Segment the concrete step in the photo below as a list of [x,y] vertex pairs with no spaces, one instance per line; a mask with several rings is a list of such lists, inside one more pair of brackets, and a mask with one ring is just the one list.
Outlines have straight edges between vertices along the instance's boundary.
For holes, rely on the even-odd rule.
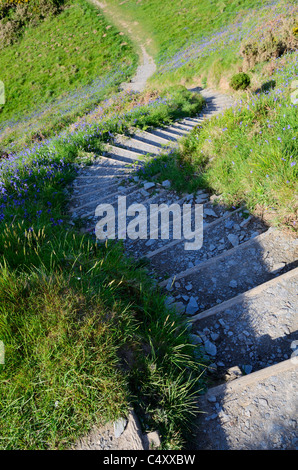
[[188,296],[193,298],[191,309],[187,300],[183,300],[188,314],[194,315],[232,298],[272,279],[277,275],[294,268],[297,261],[298,247],[298,241],[291,236],[280,231],[271,228],[264,233],[251,239],[246,242],[220,254],[184,271],[180,272],[180,257],[177,261],[176,270],[171,272],[171,276],[160,283],[160,287],[166,288],[174,298]]
[[175,144],[170,140],[169,140],[167,136],[161,136],[153,134],[151,131],[138,131],[134,134],[134,138],[142,142],[147,142],[147,143],[156,145],[163,149],[172,147]]
[[210,389],[198,402],[199,417],[196,423],[199,429],[196,438],[188,444],[191,449],[204,450],[297,450],[298,446],[297,423],[297,415],[298,361],[296,357],[229,382]]
[[292,353],[291,346],[294,340],[298,342],[298,268],[295,268],[223,303],[192,317],[190,321],[195,341],[203,346],[207,344],[213,366],[211,373],[215,378],[217,382],[225,377],[228,369],[235,366],[244,372],[250,373],[263,368],[290,358]]
[[247,214],[241,209],[229,211],[226,207],[219,205],[214,206],[210,204],[204,204],[203,211],[203,242],[199,249],[186,250],[186,243],[190,240],[180,239],[182,240],[158,241],[154,244],[155,251],[147,254],[151,261],[151,266],[161,275],[170,271],[174,274],[177,274],[177,265],[181,271],[186,270],[190,267],[198,266],[209,259],[217,256],[237,245],[247,242],[252,237],[258,235],[268,229],[259,219],[251,217],[247,218]]
[[140,153],[132,151],[132,150],[122,148],[114,146],[115,145],[108,144],[106,147],[106,156],[110,156],[114,159],[119,160],[130,163],[134,163],[138,162],[142,163],[144,160],[144,155]]
[[161,137],[168,140],[169,141],[175,141],[175,142],[182,136],[178,134],[168,131],[167,128],[157,128],[155,129],[150,129],[150,133],[156,136]]
[[128,137],[124,136],[116,135],[114,139],[114,144],[118,147],[120,147],[128,149],[140,154],[146,155],[149,154],[154,155],[158,155],[162,152],[162,148],[157,146],[152,143],[150,144],[145,142],[141,142],[141,141],[133,137]]

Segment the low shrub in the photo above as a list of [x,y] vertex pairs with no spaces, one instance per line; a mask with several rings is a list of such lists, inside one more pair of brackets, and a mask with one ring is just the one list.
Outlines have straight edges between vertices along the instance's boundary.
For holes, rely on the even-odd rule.
[[243,72],[241,72],[239,73],[234,75],[231,80],[230,82],[230,86],[235,90],[244,90],[249,86],[251,81],[249,75]]

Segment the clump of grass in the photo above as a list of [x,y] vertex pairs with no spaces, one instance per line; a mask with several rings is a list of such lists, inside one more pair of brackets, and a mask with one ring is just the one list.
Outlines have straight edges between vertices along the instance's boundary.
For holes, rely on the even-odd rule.
[[233,76],[230,81],[230,86],[235,90],[244,90],[249,87],[249,86],[251,82],[249,75],[243,72],[240,72],[240,73],[233,75]]

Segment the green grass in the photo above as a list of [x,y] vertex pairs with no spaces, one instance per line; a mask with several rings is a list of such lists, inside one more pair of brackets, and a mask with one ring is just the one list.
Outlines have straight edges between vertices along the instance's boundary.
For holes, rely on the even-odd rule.
[[[73,120],[78,115],[82,115],[116,90],[119,84],[131,77],[135,70],[138,59],[130,40],[106,20],[100,11],[84,0],[69,1],[68,7],[61,13],[54,17],[46,19],[36,27],[27,28],[24,34],[18,42],[0,51],[1,70],[0,79],[5,83],[6,104],[0,107],[0,128],[4,127],[4,135],[8,140],[8,135],[12,134],[9,140],[16,139],[13,134],[14,128],[20,127],[19,135],[24,130],[27,121],[28,130],[47,136],[47,128],[55,127],[59,130],[59,123],[65,125]],[[10,73],[12,63],[14,72]]]
[[[179,151],[171,155],[155,159],[152,163],[148,163],[146,170],[139,173],[146,179],[154,177],[160,181],[170,179],[174,188],[180,191],[192,192],[202,187],[221,195],[226,204],[237,206],[243,202],[252,210],[258,207],[267,210],[273,209],[274,217],[271,222],[284,224],[295,230],[297,221],[297,178],[298,158],[296,141],[298,136],[297,119],[297,106],[291,103],[291,82],[297,79],[298,72],[297,63],[297,52],[275,61],[272,65],[276,72],[269,78],[275,87],[261,93],[239,95],[238,105],[217,116],[197,127],[183,140]],[[264,84],[269,83],[265,63],[264,73],[257,78]]]
[[59,449],[68,448],[94,425],[119,418],[132,405],[138,408],[144,431],[158,429],[162,439],[162,448],[178,449],[182,447],[193,417],[197,411],[196,398],[201,381],[202,366],[196,361],[201,357],[200,350],[191,345],[185,322],[165,305],[163,296],[143,265],[126,256],[120,243],[98,244],[92,236],[79,234],[68,222],[66,189],[76,174],[76,164],[81,163],[83,155],[91,156],[90,149],[99,152],[103,141],[107,140],[109,133],[123,130],[121,126],[132,124],[141,127],[168,119],[180,113],[183,104],[194,110],[203,103],[192,99],[192,94],[179,89],[172,91],[174,98],[167,96],[150,106],[135,107],[128,113],[61,137],[1,163],[0,189],[2,193],[0,221],[0,339],[5,343],[5,364],[0,366],[0,449]]
[[[230,0],[218,1],[210,0],[202,1],[184,0],[183,2],[167,0],[160,2],[156,0],[149,0],[138,2],[131,0],[120,3],[114,0],[108,3],[118,12],[139,23],[137,27],[139,32],[143,29],[143,34],[152,40],[148,47],[156,58],[158,70],[151,80],[152,86],[162,87],[163,84],[176,83],[190,84],[195,82],[200,83],[207,80],[211,83],[218,84],[223,74],[228,74],[232,68],[235,72],[241,63],[239,51],[241,42],[246,36],[252,24],[257,23],[258,28],[260,14],[256,17],[255,9],[264,7],[272,2],[256,0]],[[268,10],[264,9],[261,16],[265,23],[268,16]],[[243,25],[238,29],[237,24],[242,21]],[[209,48],[209,41],[213,42]]]

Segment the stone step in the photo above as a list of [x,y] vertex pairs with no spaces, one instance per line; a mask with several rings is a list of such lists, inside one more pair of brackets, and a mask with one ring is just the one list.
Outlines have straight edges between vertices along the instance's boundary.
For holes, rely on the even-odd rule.
[[[105,189],[109,190],[120,185],[120,181],[123,181],[123,176],[108,175],[104,175],[95,182],[83,185],[79,184],[80,185],[73,185],[73,192],[72,197],[73,199],[78,198],[85,198],[94,193],[95,192],[100,192]],[[82,195],[82,189],[89,189],[89,191],[84,191]]]
[[[162,258],[160,264],[157,260],[157,265],[164,265],[164,259],[170,260],[170,264],[174,263],[176,267],[176,261],[178,258],[175,254],[176,248],[183,251],[182,256],[185,256],[185,243],[188,241],[183,237],[178,239],[174,239],[173,234],[173,227],[181,218],[181,214],[183,214],[183,204],[188,204],[189,201],[184,198],[178,202],[181,208],[180,212],[178,215],[177,219],[174,217],[170,217],[169,222],[169,236],[166,240],[161,239],[160,232],[158,239],[152,239],[150,243],[145,243],[145,246],[143,240],[138,240],[138,245],[133,247],[134,252],[134,256],[141,257],[145,257],[151,260],[151,266],[155,267],[155,260]],[[211,215],[207,217],[205,226],[204,224],[204,232],[210,229],[215,225],[219,224],[219,223],[237,213],[240,209],[230,212],[223,209],[221,210],[225,212],[217,212],[220,214],[220,218],[215,220]],[[212,204],[207,198],[203,210],[208,211]],[[157,268],[160,275],[165,270]],[[182,222],[182,226],[181,235],[183,235],[183,219]],[[148,218],[147,226],[150,226],[149,216]],[[187,267],[189,267],[189,261],[187,261]],[[164,211],[165,216],[168,211]],[[167,268],[165,272],[169,272]],[[216,252],[213,252],[214,257]]]
[[187,135],[189,131],[186,130],[176,125],[171,125],[164,128],[159,129],[163,131],[169,132],[175,135],[179,138],[185,135],[186,133]]
[[108,203],[117,199],[118,195],[126,195],[128,192],[130,196],[136,193],[139,187],[139,184],[125,186],[121,186],[118,182],[117,184],[106,187],[101,192],[100,188],[96,190],[92,191],[81,197],[79,201],[74,200],[74,202],[69,210],[70,214],[74,212],[79,213],[84,209],[91,206],[95,207],[100,204],[108,201]]
[[189,122],[191,124],[195,124],[204,122],[204,119],[201,117],[195,117],[191,118],[184,118],[184,120],[182,121]]
[[[144,201],[144,188],[139,188],[138,190],[125,194],[126,196],[127,210],[131,204],[136,204],[141,203],[146,210],[148,210],[151,204],[155,203],[162,198],[172,201],[177,199],[177,195],[173,192],[174,193],[168,194],[170,193],[162,188],[153,190],[149,194],[146,190],[147,196]],[[114,207],[116,235],[115,238],[118,239],[118,196],[122,196],[123,194],[118,193],[112,200],[106,201]],[[127,216],[126,221],[127,234],[123,236],[123,231],[120,238],[120,240],[125,240],[129,239],[130,234],[128,233],[129,229],[129,223],[131,220],[130,216]],[[98,220],[95,216],[96,205],[93,212],[86,214],[86,217],[90,217],[90,220],[92,220],[93,229]],[[114,216],[112,216],[112,221],[114,221]]]
[[227,369],[236,366],[247,374],[287,359],[292,355],[291,347],[292,341],[298,341],[298,267],[275,278],[206,311],[192,317],[191,322],[195,342],[202,345],[206,344],[210,358],[215,366],[214,374],[217,381],[226,375]]
[[167,136],[162,137],[154,134],[150,131],[138,131],[134,134],[134,138],[141,141],[142,142],[146,142],[151,143],[164,149],[169,148],[171,148],[174,144],[175,146],[174,142],[170,141]]
[[154,155],[158,155],[162,152],[162,148],[155,145],[142,142],[134,138],[134,136],[130,137],[116,135],[114,140],[114,144],[118,147],[120,147],[128,149],[140,154],[147,155],[147,154]]
[[196,423],[199,429],[195,440],[188,445],[194,450],[298,450],[297,415],[298,361],[296,357],[229,382],[210,389],[198,402],[198,409],[200,413]]
[[251,217],[247,218],[246,212],[242,208],[230,212],[226,207],[219,205],[205,204],[203,210],[203,244],[199,248],[191,250],[186,250],[186,243],[190,240],[173,240],[169,242],[165,241],[159,241],[154,245],[155,251],[147,254],[151,261],[151,266],[161,275],[170,272],[177,275],[177,266],[180,271],[186,270],[191,267],[198,266],[203,262],[224,252],[236,246],[246,242],[252,237],[258,235],[268,229],[259,219]]
[[181,127],[190,132],[196,125],[194,122],[191,123],[183,121],[179,121],[175,122],[176,125],[180,125],[178,126]]
[[185,135],[192,131],[192,127],[187,126],[177,122],[169,127],[171,129],[177,130],[178,132],[183,134]]
[[108,144],[106,147],[106,156],[110,156],[114,159],[119,160],[130,163],[134,163],[138,162],[142,163],[144,160],[144,155],[141,154],[128,149],[126,149],[114,146],[115,145]]
[[150,133],[156,136],[161,137],[168,140],[169,141],[176,141],[181,137],[179,134],[168,131],[167,128],[158,128],[154,129],[150,129]]
[[[181,297],[186,307],[186,314],[194,315],[232,298],[274,278],[279,273],[292,269],[297,261],[297,255],[298,241],[291,236],[275,229],[271,228],[264,233],[251,239],[244,243],[220,254],[184,271],[179,272],[179,263],[177,263],[176,271],[171,271],[171,277],[161,282],[160,287],[166,288],[176,300]],[[188,301],[183,299],[183,296],[191,296],[192,301],[190,306]]]
[[[87,206],[84,206],[82,215],[79,215],[83,218],[94,218],[95,210],[98,205],[102,203],[107,203],[115,206],[115,213],[117,216],[117,212],[118,196],[126,196],[127,208],[133,204],[143,204],[145,208],[149,204],[156,199],[160,198],[162,194],[168,194],[168,192],[161,188],[153,188],[149,191],[145,190],[144,188],[140,188],[139,184],[137,185],[130,185],[123,187],[118,187],[118,191],[116,191],[111,194],[107,195],[103,194],[96,195],[90,197],[90,201],[88,202],[88,213],[84,210]],[[80,208],[76,208],[76,212],[78,212]]]

